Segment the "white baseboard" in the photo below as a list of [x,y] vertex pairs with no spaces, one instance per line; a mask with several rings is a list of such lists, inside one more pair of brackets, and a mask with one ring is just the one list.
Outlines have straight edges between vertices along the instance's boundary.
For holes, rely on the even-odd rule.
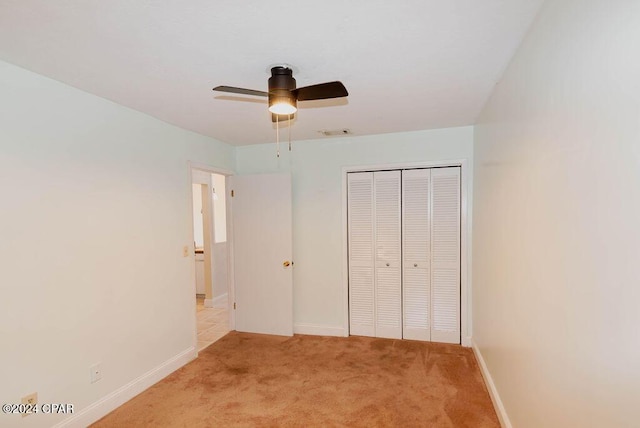
[[343,337],[347,335],[344,328],[340,327],[326,326],[322,325],[304,324],[294,324],[294,333],[297,334],[315,335],[324,336],[334,336]]
[[[226,293],[214,298],[212,301],[212,306],[210,307],[219,308],[227,308],[228,306],[228,293]],[[205,307],[206,305],[206,300],[205,302]]]
[[466,336],[461,337],[461,345],[464,347],[471,347],[473,346],[472,337],[468,336]]
[[479,349],[476,343],[472,341],[472,347],[480,368],[483,377],[487,386],[490,397],[492,401],[502,428],[512,428],[512,425],[507,414],[501,399],[496,388],[490,373]]
[[197,354],[195,347],[191,347],[153,369],[135,379],[134,380],[90,405],[79,412],[55,425],[54,428],[65,428],[86,427],[95,422],[140,393],[191,361],[196,358]]

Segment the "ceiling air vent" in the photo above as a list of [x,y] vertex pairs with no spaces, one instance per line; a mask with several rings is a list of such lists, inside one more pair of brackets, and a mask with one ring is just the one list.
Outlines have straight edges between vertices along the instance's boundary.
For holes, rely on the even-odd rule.
[[325,136],[338,136],[351,135],[352,133],[350,129],[346,129],[330,130],[325,130],[317,131],[320,133],[324,135]]

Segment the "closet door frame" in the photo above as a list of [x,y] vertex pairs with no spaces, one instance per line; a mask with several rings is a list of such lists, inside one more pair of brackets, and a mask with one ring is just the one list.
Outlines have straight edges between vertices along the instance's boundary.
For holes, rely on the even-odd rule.
[[446,167],[461,167],[460,212],[460,292],[461,346],[472,347],[471,302],[471,286],[469,273],[471,268],[471,248],[469,240],[471,236],[471,214],[468,196],[471,184],[471,173],[468,159],[452,159],[448,160],[407,163],[361,165],[342,168],[342,219],[343,267],[342,271],[343,285],[343,321],[344,335],[349,337],[349,276],[348,253],[348,223],[347,210],[348,206],[347,173],[358,172],[429,168]]

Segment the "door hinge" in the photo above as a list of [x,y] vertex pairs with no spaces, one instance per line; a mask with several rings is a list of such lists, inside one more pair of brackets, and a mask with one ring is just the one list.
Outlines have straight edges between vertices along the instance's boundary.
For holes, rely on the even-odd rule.
[[236,302],[234,302],[233,307],[234,311],[236,308]]
[[234,190],[231,190],[231,197],[234,197],[235,195]]

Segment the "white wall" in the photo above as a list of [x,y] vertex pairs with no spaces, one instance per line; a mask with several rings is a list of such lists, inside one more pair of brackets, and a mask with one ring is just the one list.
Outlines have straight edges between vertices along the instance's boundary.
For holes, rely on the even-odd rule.
[[[195,340],[193,257],[182,258],[182,246],[191,244],[191,217],[188,160],[233,170],[234,162],[233,148],[16,67],[0,61],[0,281],[0,403],[18,402],[22,396],[37,391],[41,403],[73,403],[76,413],[178,355],[192,352]],[[0,414],[0,426],[52,426],[66,415],[33,415],[26,417]],[[102,361],[102,381],[89,383],[89,366]]]
[[640,2],[619,0],[557,0],[546,2],[533,27],[481,115],[475,132],[474,223],[473,279],[474,293],[474,337],[514,427],[630,427],[639,425],[638,389],[640,385],[640,288],[638,264],[640,257],[640,106]]
[[202,204],[202,189],[201,184],[192,184],[193,210],[193,217],[194,239],[194,246],[197,248],[202,248],[204,245],[204,234]]
[[238,147],[236,153],[238,174],[284,171],[291,171],[293,183],[293,246],[295,267],[294,272],[294,322],[298,331],[330,331],[341,335],[345,323],[343,275],[342,210],[342,179],[343,167],[349,166],[372,165],[472,158],[473,127],[463,127],[426,131],[296,142],[290,154],[282,144],[282,157],[277,160],[275,144]]
[[214,216],[214,238],[215,242],[213,245],[213,280],[212,291],[216,306],[221,307],[227,307],[228,302],[225,298],[228,292],[228,257],[227,242],[226,197],[226,176],[219,174],[212,174],[212,185],[215,190],[217,198],[213,200]]
[[221,174],[212,174],[212,185],[216,195],[213,201],[214,216],[214,233],[215,243],[222,243],[226,242],[227,238],[226,234],[227,230],[226,217],[226,177]]

